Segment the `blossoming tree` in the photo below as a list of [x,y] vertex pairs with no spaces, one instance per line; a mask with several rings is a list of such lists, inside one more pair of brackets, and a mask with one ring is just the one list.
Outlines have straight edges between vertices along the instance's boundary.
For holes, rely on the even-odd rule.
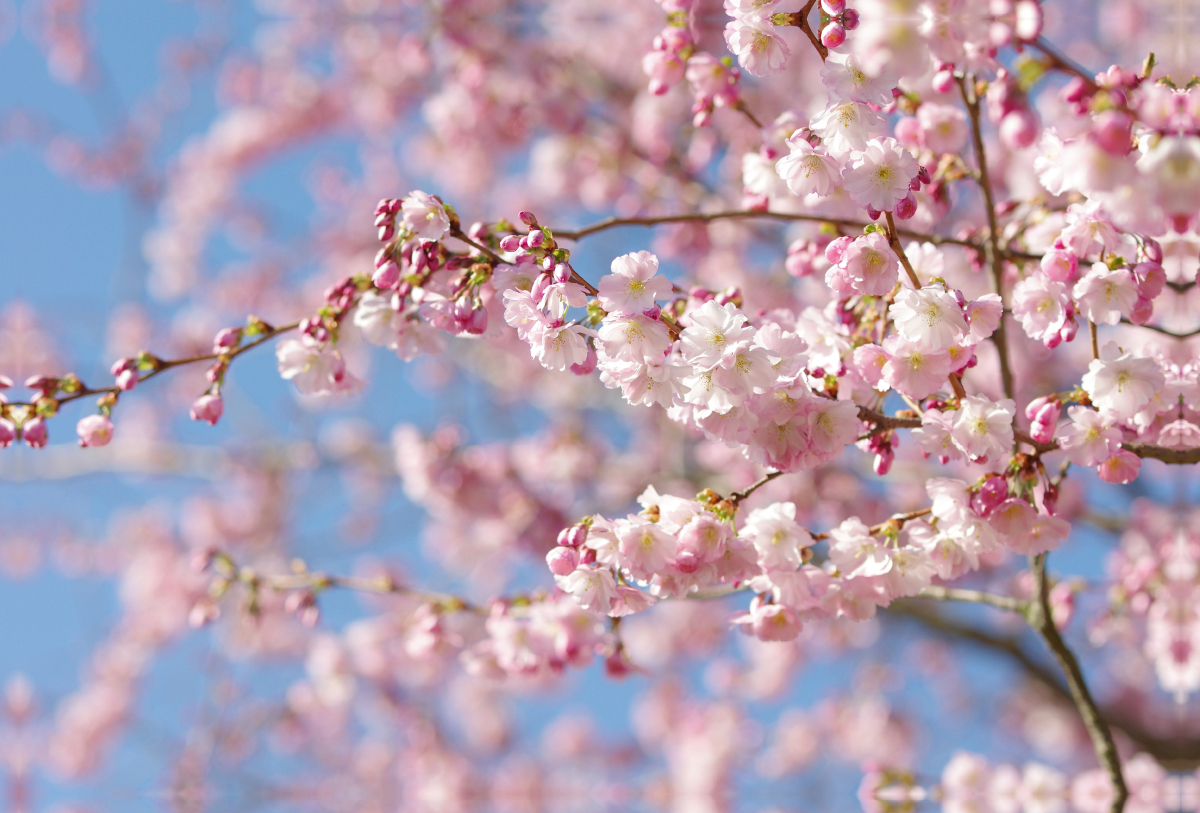
[[[33,447],[66,469],[218,475],[178,508],[125,513],[101,544],[31,538],[69,573],[119,577],[122,615],[77,689],[43,717],[27,678],[9,681],[4,736],[18,805],[27,804],[36,770],[76,782],[99,770],[131,721],[152,662],[201,635],[225,658],[304,664],[286,690],[228,704],[237,719],[198,722],[172,761],[171,809],[220,809],[227,787],[212,760],[272,747],[294,762],[267,762],[271,800],[332,810],[558,809],[561,804],[757,810],[752,783],[815,777],[819,759],[854,767],[857,777],[826,802],[886,811],[921,804],[1000,813],[1192,810],[1200,800],[1200,723],[1189,699],[1200,686],[1200,534],[1190,525],[1200,433],[1196,272],[1200,264],[1200,96],[1181,22],[1136,2],[844,0],[623,0],[615,4],[269,2],[252,49],[230,58],[207,29],[183,50],[181,76],[220,64],[216,117],[157,170],[150,150],[175,111],[158,96],[111,144],[91,149],[72,133],[40,132],[48,162],[74,181],[128,186],[155,203],[155,223],[143,240],[149,294],[172,315],[173,336],[158,336],[150,308],[113,314],[108,376],[67,373],[59,358],[9,351],[0,445]],[[598,672],[642,687],[630,721],[636,749],[610,744],[572,715],[545,724],[545,754],[521,744],[505,714],[520,692],[549,690]],[[411,523],[383,521],[391,477],[425,514],[425,561],[380,553],[347,566],[326,544],[306,547],[295,482],[316,467],[342,478],[344,535],[416,545]],[[246,188],[257,170],[312,141],[355,149],[360,169],[313,168],[316,228],[286,234],[255,213]],[[913,671],[947,692],[958,661],[1010,683],[969,702],[975,731],[925,719],[887,692],[886,646],[898,642]],[[60,79],[90,94],[99,66],[74,3],[41,2],[31,24]],[[267,368],[241,369],[270,352],[311,423],[278,443],[221,432],[244,410],[268,409]],[[408,403],[457,391],[478,393],[464,428]],[[10,345],[49,346],[51,330],[10,308]],[[327,409],[381,411],[390,440]],[[181,428],[195,448],[152,425],[185,414],[219,439]],[[805,699],[765,721],[751,705],[799,689]],[[398,396],[372,386],[409,364],[417,383]],[[215,274],[215,243],[236,236],[241,257]],[[851,670],[823,692],[813,664]],[[50,443],[72,420],[82,452]],[[708,695],[687,683],[703,667]]]

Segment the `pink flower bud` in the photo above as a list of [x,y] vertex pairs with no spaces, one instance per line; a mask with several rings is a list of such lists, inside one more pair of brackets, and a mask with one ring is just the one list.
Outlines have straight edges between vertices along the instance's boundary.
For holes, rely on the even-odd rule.
[[0,375],[0,390],[1,390],[13,387],[13,382],[10,378],[6,376]]
[[535,301],[540,301],[547,288],[552,284],[552,276],[549,274],[540,274],[534,281],[531,287],[531,295]]
[[110,370],[110,374],[114,376],[118,376],[127,370],[136,368],[137,362],[135,358],[129,357],[125,357],[115,361]]
[[847,8],[841,16],[841,22],[846,31],[850,31],[854,30],[858,27],[860,20],[860,15],[854,8]]
[[881,211],[876,209],[872,206],[868,205],[866,209],[867,214],[871,220],[878,220],[878,219],[882,213]]
[[4,448],[9,446],[13,443],[17,436],[17,431],[15,423],[6,418],[0,418],[0,448]]
[[876,475],[885,476],[889,472],[894,460],[894,452],[891,446],[884,446],[879,451],[874,459],[873,468]]
[[1118,110],[1107,110],[1096,116],[1089,134],[1089,138],[1106,152],[1115,156],[1124,156],[1129,154],[1133,147],[1131,133],[1133,119],[1129,114]]
[[506,252],[513,252],[520,248],[521,238],[516,235],[511,234],[504,237],[500,240],[500,248]]
[[896,219],[905,220],[911,219],[916,213],[917,209],[917,203],[915,198],[911,192],[906,197],[896,203],[894,207],[894,212]]
[[470,314],[467,320],[467,332],[474,336],[482,336],[487,330],[487,308],[475,308]]
[[538,222],[536,217],[531,212],[525,211],[521,211],[519,214],[519,218],[523,224],[536,228],[538,227]]
[[1142,240],[1142,249],[1147,261],[1155,263],[1161,263],[1163,259],[1163,254],[1161,246],[1156,240],[1145,236]]
[[1027,108],[1019,108],[1006,113],[1001,121],[999,130],[1002,143],[1010,149],[1023,149],[1032,145],[1037,139],[1040,134],[1040,123],[1036,114]]
[[240,343],[242,333],[242,329],[233,327],[223,329],[216,334],[213,343],[214,353],[219,353],[227,349],[235,347]]
[[42,375],[28,377],[23,384],[26,388],[35,390],[45,393],[52,393],[58,389],[59,383],[59,379]]
[[1088,86],[1082,77],[1075,76],[1063,88],[1061,92],[1061,98],[1068,103],[1078,103],[1088,96]]
[[559,265],[554,269],[553,278],[555,283],[564,283],[569,282],[572,276],[572,270],[570,266],[564,263]]
[[548,254],[541,262],[542,269],[547,272],[552,272],[557,266],[557,261],[554,256]]
[[550,571],[556,576],[567,576],[575,570],[579,563],[579,553],[575,548],[558,546],[554,548],[547,554],[546,559]]
[[372,282],[377,288],[385,290],[394,288],[400,280],[401,272],[400,266],[394,260],[389,260],[382,266],[376,270],[372,277]]
[[1037,420],[1037,416],[1045,405],[1054,402],[1053,396],[1041,396],[1029,402],[1024,411],[1025,417],[1031,421]]
[[982,516],[987,516],[1008,499],[1008,484],[1004,477],[992,476],[983,483],[972,502],[974,509]]
[[820,5],[827,15],[835,18],[845,10],[846,4],[845,0],[821,0]]
[[589,346],[585,361],[571,365],[570,370],[577,375],[589,375],[595,370],[598,363],[598,357],[594,347]]
[[134,389],[138,382],[138,373],[136,369],[126,369],[116,376],[116,385],[119,390],[124,391],[128,391]]
[[223,415],[223,398],[218,394],[206,394],[197,398],[193,403],[190,410],[190,416],[192,420],[206,422],[214,426]]
[[111,441],[114,427],[108,417],[98,414],[86,416],[77,423],[77,433],[79,437],[79,446],[84,447],[98,447],[105,446]]
[[956,87],[956,81],[951,70],[940,70],[935,73],[931,81],[932,89],[939,94],[947,94],[953,91]]
[[1143,295],[1139,295],[1130,313],[1129,319],[1133,324],[1140,325],[1144,325],[1152,318],[1154,309],[1153,301]]
[[1142,262],[1133,267],[1140,294],[1147,299],[1154,299],[1161,293],[1166,281],[1166,276],[1162,265],[1157,262]]
[[1040,262],[1041,269],[1051,280],[1062,282],[1072,282],[1078,277],[1078,257],[1069,250],[1056,248],[1048,251],[1044,254]]
[[829,23],[821,32],[821,43],[828,48],[836,48],[842,45],[846,39],[846,28],[840,23],[835,21]]

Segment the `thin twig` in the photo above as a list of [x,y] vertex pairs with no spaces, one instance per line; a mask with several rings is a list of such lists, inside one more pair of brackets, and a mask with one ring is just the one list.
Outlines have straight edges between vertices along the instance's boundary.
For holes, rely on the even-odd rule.
[[937,586],[929,586],[915,596],[919,598],[987,604],[999,608],[1023,614],[1027,611],[1028,602],[1011,596],[996,594],[978,590]]
[[[830,217],[821,215],[792,213],[763,210],[728,210],[712,213],[701,213],[697,212],[658,216],[647,216],[620,218],[612,217],[578,229],[550,229],[555,238],[577,240],[613,228],[628,226],[648,227],[663,224],[689,222],[709,222],[726,219],[763,219],[823,223],[847,229],[861,229],[873,224],[871,222]],[[930,242],[936,245],[959,245],[978,250],[982,245],[971,240],[900,229],[897,233],[902,237]]]
[[[975,80],[972,75],[957,78],[961,94],[967,107],[970,120],[974,150],[978,166],[977,182],[983,192],[989,231],[985,252],[989,267],[993,291],[1003,297],[1002,285],[1004,256],[999,245],[999,235],[994,196],[990,179],[980,120],[980,103],[975,90]],[[1010,365],[1006,335],[1005,318],[1002,314],[991,340],[997,349],[1003,390],[1006,397],[1014,398],[1015,389],[1013,376]]]
[[738,505],[756,491],[763,486],[786,473],[782,471],[773,471],[766,474],[754,483],[741,491],[734,492],[730,495],[729,500],[734,506]]

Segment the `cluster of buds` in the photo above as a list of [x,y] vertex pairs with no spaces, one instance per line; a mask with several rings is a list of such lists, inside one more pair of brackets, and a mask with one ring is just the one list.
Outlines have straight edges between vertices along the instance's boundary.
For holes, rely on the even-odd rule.
[[700,52],[689,58],[686,75],[693,94],[692,110],[694,127],[704,127],[710,125],[715,107],[728,107],[736,109],[741,103],[740,88],[741,72],[730,57],[718,58],[707,52]]
[[656,95],[663,95],[684,79],[689,58],[695,53],[695,44],[689,29],[689,9],[676,9],[669,13],[667,19],[668,24],[660,34],[655,37],[652,48],[643,58],[642,66],[644,73],[650,78],[649,91]]
[[889,473],[895,458],[895,447],[899,445],[899,436],[893,431],[886,431],[872,434],[856,444],[860,449],[870,454],[874,454],[873,469],[877,475],[883,476]]
[[563,529],[557,536],[557,546],[548,553],[546,558],[550,571],[557,576],[567,576],[580,565],[595,564],[597,551],[584,545],[587,539],[590,525],[590,520]]
[[1062,404],[1057,395],[1048,395],[1033,400],[1025,407],[1025,415],[1030,421],[1030,436],[1039,443],[1050,443],[1053,439],[1062,410]]
[[848,32],[857,28],[859,24],[859,14],[855,9],[847,7],[845,0],[821,0],[820,4],[821,18],[821,26],[820,39],[824,46],[831,49],[836,48],[844,44]]

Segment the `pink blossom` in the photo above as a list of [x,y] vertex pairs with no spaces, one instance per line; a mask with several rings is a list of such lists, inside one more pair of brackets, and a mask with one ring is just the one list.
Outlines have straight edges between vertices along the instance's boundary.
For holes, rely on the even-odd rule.
[[911,398],[918,399],[927,397],[945,385],[951,368],[950,354],[945,350],[929,350],[924,345],[908,341],[898,335],[893,335],[884,340],[883,348],[888,360],[882,371],[883,380],[891,387]]
[[217,393],[201,395],[193,403],[190,410],[190,416],[192,420],[201,421],[214,425],[218,422],[223,413],[224,406],[222,397]]
[[724,32],[725,39],[730,51],[736,55],[741,66],[754,75],[761,76],[777,73],[783,69],[790,55],[790,50],[786,42],[773,31],[774,26],[766,19],[750,16],[732,19],[726,26]]
[[984,396],[969,396],[963,400],[951,435],[960,449],[970,458],[999,457],[1011,450],[1014,436],[1012,423],[1015,415],[1015,404],[1011,398],[994,402]]
[[96,447],[105,446],[111,441],[114,429],[113,425],[107,416],[99,414],[87,415],[77,423],[77,432],[79,436],[79,446],[84,447]]
[[401,208],[401,218],[404,225],[412,234],[423,240],[439,240],[450,230],[450,221],[441,203],[431,195],[419,190],[414,190],[404,198]]
[[601,305],[610,313],[618,315],[632,315],[641,313],[653,307],[656,299],[667,299],[671,292],[671,284],[665,277],[657,276],[658,258],[645,250],[616,257],[611,264],[612,274],[601,278],[598,286]]
[[1126,484],[1136,479],[1140,470],[1141,460],[1138,456],[1128,451],[1121,449],[1099,465],[1097,470],[1101,479],[1109,483]]
[[879,211],[892,211],[898,202],[908,196],[910,182],[917,176],[918,168],[915,160],[910,153],[892,138],[870,140],[863,151],[851,154],[846,168],[843,172],[843,185],[852,199],[861,206],[874,208]]
[[1100,358],[1092,360],[1082,379],[1082,387],[1088,394],[1093,404],[1104,413],[1118,420],[1128,420],[1149,403],[1165,385],[1165,377],[1155,360],[1135,357],[1129,352],[1122,353],[1115,343],[1109,342],[1101,350]]

